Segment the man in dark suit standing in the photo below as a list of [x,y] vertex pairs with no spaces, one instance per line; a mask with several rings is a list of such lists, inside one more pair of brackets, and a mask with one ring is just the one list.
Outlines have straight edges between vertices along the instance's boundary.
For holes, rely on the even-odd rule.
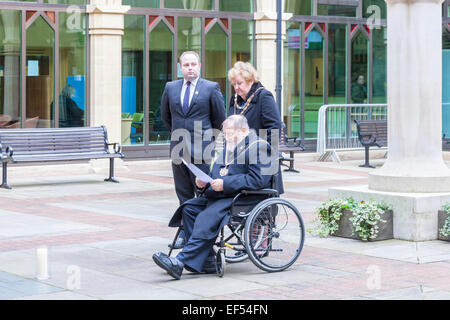
[[165,125],[171,132],[171,141],[170,148],[175,188],[180,205],[186,201],[195,197],[196,193],[195,177],[185,165],[181,162],[181,158],[187,162],[193,163],[203,171],[209,173],[209,161],[212,156],[212,150],[205,152],[214,140],[214,135],[204,135],[207,131],[215,129],[220,130],[221,125],[225,118],[225,106],[223,96],[217,83],[200,78],[200,72],[201,66],[199,56],[195,51],[186,51],[180,57],[180,68],[184,78],[167,83],[161,99],[161,118]]

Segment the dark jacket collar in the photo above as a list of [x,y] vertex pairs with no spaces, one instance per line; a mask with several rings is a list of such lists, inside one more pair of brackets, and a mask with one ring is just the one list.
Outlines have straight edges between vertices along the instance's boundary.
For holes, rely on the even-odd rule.
[[[237,101],[239,105],[246,102],[251,95],[259,88],[263,86],[260,81],[253,83],[249,91],[245,100],[245,102],[238,94]],[[254,101],[257,96],[256,94],[255,96],[252,100],[252,102]]]

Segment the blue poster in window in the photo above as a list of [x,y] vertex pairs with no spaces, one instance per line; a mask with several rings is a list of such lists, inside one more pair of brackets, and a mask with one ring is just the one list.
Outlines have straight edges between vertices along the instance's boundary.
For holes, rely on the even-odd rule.
[[[85,110],[85,77],[81,75],[76,75],[74,76],[68,76],[66,82],[67,80],[67,85],[70,85],[74,87],[75,91],[74,95],[72,98],[76,103],[80,109]],[[64,88],[60,88],[61,91]]]
[[137,108],[136,103],[137,103],[136,94],[136,77],[128,76],[122,76],[122,112],[124,113],[128,113],[132,114],[136,113]]

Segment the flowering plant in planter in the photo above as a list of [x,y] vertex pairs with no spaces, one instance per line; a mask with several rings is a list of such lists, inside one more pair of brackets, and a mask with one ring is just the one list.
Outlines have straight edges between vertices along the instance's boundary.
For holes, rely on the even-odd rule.
[[342,199],[336,198],[338,199],[331,199],[323,203],[318,207],[317,207],[315,212],[319,216],[314,220],[315,226],[307,230],[312,234],[317,234],[322,237],[326,237],[334,233],[338,230],[339,226],[339,221],[345,209],[353,209],[357,204],[352,198],[348,198]]
[[439,231],[440,235],[444,237],[446,237],[450,236],[450,203],[446,205],[445,205],[443,209],[448,215],[448,216],[445,221],[444,225]]
[[[315,223],[314,227],[307,229],[309,233],[318,235],[324,237],[331,235],[336,235],[340,236],[340,226],[345,221],[349,221],[352,235],[357,235],[358,238],[364,241],[375,239],[378,235],[380,223],[386,223],[382,216],[390,208],[386,205],[372,200],[367,202],[364,201],[358,202],[351,198],[345,199],[331,199],[321,204],[316,210],[318,216],[313,222]],[[351,216],[348,220],[342,220],[344,211],[350,212]]]
[[387,222],[381,218],[381,217],[385,211],[389,209],[386,205],[377,203],[372,200],[368,202],[361,201],[352,211],[353,215],[350,219],[353,227],[353,233],[358,235],[362,240],[366,241],[369,239],[375,239],[379,231],[378,222]]

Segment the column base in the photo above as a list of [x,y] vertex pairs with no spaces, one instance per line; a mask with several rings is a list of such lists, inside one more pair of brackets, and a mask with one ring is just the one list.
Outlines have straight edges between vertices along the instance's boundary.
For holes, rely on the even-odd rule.
[[406,193],[379,191],[372,190],[367,186],[362,186],[335,188],[329,188],[329,198],[341,198],[352,197],[357,201],[366,201],[373,200],[387,204],[393,209],[393,224],[394,238],[399,239],[413,241],[425,241],[438,239],[438,211],[446,204],[450,202],[450,192],[440,193]]
[[435,193],[450,192],[450,170],[441,157],[430,157],[432,156],[413,159],[405,159],[401,161],[388,158],[385,163],[381,168],[369,173],[369,180],[368,185],[371,190],[394,192],[429,193]]

